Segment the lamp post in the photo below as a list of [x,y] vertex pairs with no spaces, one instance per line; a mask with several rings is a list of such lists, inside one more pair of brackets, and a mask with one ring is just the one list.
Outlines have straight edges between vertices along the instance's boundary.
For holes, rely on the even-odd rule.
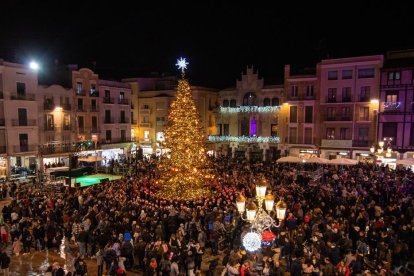
[[97,169],[98,165],[97,160],[98,160],[97,151],[97,143],[98,139],[97,135],[92,135],[92,141],[94,142],[95,156],[95,163],[94,161],[95,169],[95,173],[97,173]]
[[390,158],[392,155],[392,144],[393,138],[391,137],[386,137],[382,139],[384,140],[378,142],[378,147],[376,148],[374,144],[370,149],[370,152],[378,157],[382,158],[385,156],[386,158]]
[[[248,221],[250,224],[250,232],[245,235],[243,239],[243,244],[247,251],[257,251],[261,246],[261,234],[272,227],[280,227],[280,223],[285,218],[287,207],[286,203],[281,198],[276,205],[274,204],[275,198],[270,192],[266,196],[267,184],[266,180],[263,177],[260,182],[256,186],[256,201],[258,205],[257,206],[253,200],[246,205],[246,198],[240,194],[236,200],[236,206],[242,220]],[[276,224],[275,220],[268,214],[276,209],[276,216],[279,221],[279,224]],[[245,212],[245,218],[243,216]]]

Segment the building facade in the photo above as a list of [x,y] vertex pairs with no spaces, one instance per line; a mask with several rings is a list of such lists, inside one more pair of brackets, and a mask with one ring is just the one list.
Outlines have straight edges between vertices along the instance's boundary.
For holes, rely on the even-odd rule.
[[378,116],[379,104],[378,100],[379,94],[380,71],[383,64],[383,55],[366,56],[347,58],[322,60],[318,65],[317,71],[320,88],[320,108],[319,112],[320,120],[320,125],[319,132],[321,136],[320,150],[322,157],[331,159],[340,157],[344,157],[362,160],[372,161],[374,156],[371,155],[370,148],[376,140],[377,134],[376,127]]
[[413,158],[414,150],[414,122],[413,118],[414,110],[414,50],[405,50],[403,51],[396,51],[388,52],[381,72],[380,87],[380,106],[378,124],[378,141],[384,141],[389,142],[393,150],[392,159],[399,159],[400,155],[404,158]]
[[284,72],[284,88],[286,92],[286,100],[281,110],[281,123],[283,131],[281,134],[282,139],[280,146],[283,155],[288,155],[299,156],[305,158],[309,158],[314,155],[317,156],[319,153],[317,145],[320,143],[319,121],[319,83],[315,72],[302,72],[298,73],[292,72],[290,65],[285,65]]
[[235,88],[224,89],[219,92],[218,105],[216,112],[217,129],[215,135],[209,137],[209,140],[216,143],[216,150],[219,154],[230,155],[234,157],[241,157],[254,158],[262,160],[271,159],[276,159],[279,154],[278,146],[279,138],[279,116],[280,106],[283,100],[283,85],[273,85],[265,86],[264,81],[252,67],[247,67],[246,72],[242,74],[241,80],[237,80]]

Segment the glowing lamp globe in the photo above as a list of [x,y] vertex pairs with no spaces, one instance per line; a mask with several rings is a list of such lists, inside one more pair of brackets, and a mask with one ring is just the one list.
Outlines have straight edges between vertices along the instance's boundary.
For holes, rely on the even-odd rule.
[[250,202],[246,207],[246,214],[247,220],[251,222],[252,221],[255,219],[256,214],[257,210],[257,206],[252,202]]
[[243,213],[245,210],[245,206],[246,198],[242,195],[240,193],[236,200],[236,204],[238,212]]
[[252,252],[256,251],[261,248],[261,246],[262,238],[260,234],[253,232],[248,232],[243,238],[243,245],[247,251]]
[[383,152],[383,148],[380,148],[377,150],[379,154],[382,154]]
[[274,196],[270,193],[268,193],[265,198],[265,207],[267,211],[271,211],[273,209],[274,203]]
[[262,179],[260,183],[256,185],[256,194],[257,196],[262,198],[265,197],[266,193],[267,186],[266,184],[266,180],[264,179]]
[[373,147],[371,147],[370,150],[371,153],[374,153],[375,152],[375,148]]
[[381,141],[377,144],[382,148],[384,145],[384,141]]
[[286,203],[281,199],[276,205],[276,213],[277,217],[279,220],[283,220],[285,218],[287,207]]

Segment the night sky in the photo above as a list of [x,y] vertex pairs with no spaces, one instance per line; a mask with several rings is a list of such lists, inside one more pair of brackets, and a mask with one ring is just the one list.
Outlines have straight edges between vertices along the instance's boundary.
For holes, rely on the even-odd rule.
[[119,80],[125,77],[147,76],[152,72],[179,74],[174,65],[179,56],[187,57],[190,63],[187,74],[192,84],[220,88],[232,87],[247,65],[254,65],[267,84],[281,83],[284,64],[288,63],[297,68],[312,67],[322,58],[331,58],[370,54],[383,54],[388,50],[414,48],[414,21],[409,2],[401,3],[394,1],[309,1],[303,2],[283,1],[168,1],[110,1],[110,5],[100,1],[33,1],[5,0],[1,2],[0,57],[8,61],[25,63],[34,58],[44,65],[45,71],[57,59],[62,64],[76,64],[94,69],[102,78]]

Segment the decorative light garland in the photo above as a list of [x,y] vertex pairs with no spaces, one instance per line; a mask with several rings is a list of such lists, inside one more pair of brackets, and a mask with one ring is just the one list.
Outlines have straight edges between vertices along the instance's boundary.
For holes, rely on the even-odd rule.
[[252,112],[261,113],[267,113],[276,112],[280,110],[280,106],[249,106],[229,107],[224,107],[220,106],[220,113],[254,113]]
[[400,108],[401,102],[384,102],[384,109],[387,110],[396,110]]
[[255,232],[248,232],[243,238],[243,245],[247,251],[252,252],[253,252],[261,248],[261,246],[262,238],[260,234]]
[[267,136],[258,136],[260,137],[252,136],[254,137],[246,136],[219,136],[211,135],[207,137],[210,142],[231,142],[252,143],[277,143],[281,142],[279,137]]

